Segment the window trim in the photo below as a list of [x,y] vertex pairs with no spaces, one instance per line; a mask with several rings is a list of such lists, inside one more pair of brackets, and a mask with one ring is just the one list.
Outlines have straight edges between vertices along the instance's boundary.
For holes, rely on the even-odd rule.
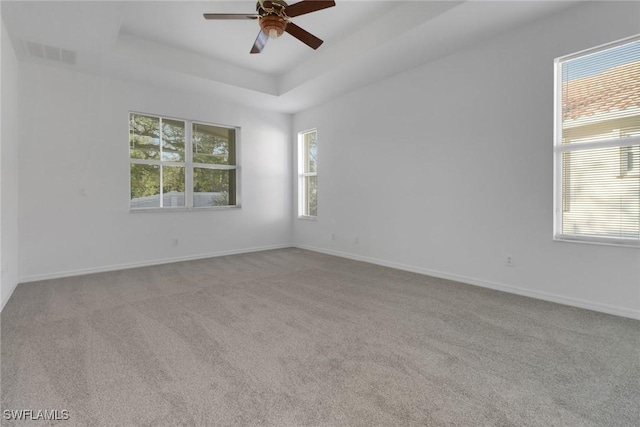
[[556,58],[554,62],[554,114],[553,124],[554,128],[553,147],[554,168],[553,179],[553,210],[554,214],[553,229],[553,241],[627,247],[640,248],[640,240],[581,235],[566,234],[562,233],[562,228],[564,211],[563,194],[564,185],[563,176],[563,158],[562,153],[567,152],[617,147],[621,148],[640,144],[640,136],[632,136],[621,138],[582,142],[573,144],[563,144],[562,119],[562,63],[607,49],[612,49],[636,41],[640,41],[640,35],[635,35],[609,43],[606,43],[571,54]]
[[317,215],[308,215],[304,214],[304,206],[306,190],[305,181],[305,177],[315,176],[317,179],[318,173],[318,165],[316,161],[316,172],[304,172],[304,158],[303,154],[304,148],[304,135],[315,132],[317,142],[318,136],[317,128],[311,128],[309,129],[298,132],[297,156],[298,164],[298,201],[297,218],[301,220],[317,221]]
[[[175,212],[212,211],[241,209],[241,141],[241,130],[239,126],[221,124],[192,119],[181,118],[168,115],[129,110],[127,124],[128,124],[132,114],[136,114],[151,117],[185,122],[185,162],[174,162],[158,160],[132,159],[128,148],[129,179],[128,184],[128,213]],[[185,206],[131,208],[131,175],[130,167],[132,163],[139,164],[181,166],[185,167]],[[192,134],[194,124],[213,126],[235,130],[235,165],[218,165],[194,163],[193,158]],[[232,205],[193,207],[193,171],[195,167],[220,170],[236,170],[236,187],[235,192],[236,204]]]

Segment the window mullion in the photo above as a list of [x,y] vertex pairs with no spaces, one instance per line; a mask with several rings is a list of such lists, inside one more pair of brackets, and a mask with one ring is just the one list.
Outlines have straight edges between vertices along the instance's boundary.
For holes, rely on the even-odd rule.
[[212,164],[193,163],[192,167],[197,168],[213,169],[222,170],[237,170],[237,165]]
[[140,159],[133,159],[134,158],[130,159],[130,161],[131,164],[136,164],[155,165],[160,165],[163,163],[162,162],[158,160]]
[[602,148],[619,147],[631,146],[640,144],[640,136],[631,136],[622,138],[604,140],[564,144],[558,144],[555,148],[556,152],[578,151],[585,150],[590,150]]
[[186,155],[185,164],[185,205],[191,209],[193,206],[193,146],[192,142],[193,134],[193,126],[191,121],[185,121],[185,157]]
[[160,161],[160,187],[159,192],[160,198],[159,200],[161,208],[164,207],[164,192],[163,194],[164,186],[164,169],[163,164],[164,166],[163,155],[163,119],[161,116],[159,119],[159,139]]

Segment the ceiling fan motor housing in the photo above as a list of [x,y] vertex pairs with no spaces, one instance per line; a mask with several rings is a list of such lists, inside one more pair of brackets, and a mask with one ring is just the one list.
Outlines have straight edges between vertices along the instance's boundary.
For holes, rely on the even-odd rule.
[[272,38],[279,37],[283,34],[287,25],[286,16],[283,11],[287,6],[287,2],[280,0],[273,0],[271,1],[259,1],[256,8],[259,15],[259,23],[263,32]]

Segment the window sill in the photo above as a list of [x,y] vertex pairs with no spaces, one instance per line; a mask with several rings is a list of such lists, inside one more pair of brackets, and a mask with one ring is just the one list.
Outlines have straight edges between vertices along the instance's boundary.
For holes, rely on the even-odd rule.
[[636,240],[609,239],[605,238],[586,238],[562,235],[553,237],[554,242],[588,244],[606,246],[624,247],[640,249],[640,241]]
[[145,208],[129,209],[129,213],[148,213],[171,212],[189,212],[212,211],[233,210],[238,209],[238,210],[242,207],[239,205],[232,206],[227,206],[205,207],[195,207],[191,208],[183,207],[177,207],[149,208]]
[[313,221],[317,221],[317,217],[315,216],[298,216],[298,219],[301,220]]

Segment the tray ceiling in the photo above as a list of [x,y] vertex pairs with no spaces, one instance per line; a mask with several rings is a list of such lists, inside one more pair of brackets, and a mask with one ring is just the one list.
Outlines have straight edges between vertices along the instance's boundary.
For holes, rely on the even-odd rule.
[[[2,1],[2,17],[19,59],[46,62],[83,71],[159,85],[215,94],[240,103],[290,113],[300,111],[349,91],[430,61],[456,50],[570,6],[577,2],[532,1],[388,1],[336,0],[335,7],[294,18],[293,22],[326,41],[318,50],[314,51],[287,34],[275,40],[270,40],[262,54],[250,56],[249,51],[259,30],[256,21],[206,21],[202,13],[255,13],[255,1],[84,1],[62,2]],[[74,55],[74,63],[35,56],[30,52],[38,50],[40,44],[43,52],[56,50]]]

